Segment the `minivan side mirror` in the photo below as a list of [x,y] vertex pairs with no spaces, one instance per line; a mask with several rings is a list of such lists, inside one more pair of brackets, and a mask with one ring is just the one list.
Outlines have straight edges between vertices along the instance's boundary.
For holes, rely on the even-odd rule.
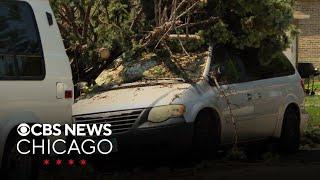
[[216,85],[214,81],[215,81],[214,78],[216,78],[210,75],[207,76],[207,77],[209,85],[211,86],[215,86]]
[[208,76],[209,82],[209,83],[211,86],[215,86],[215,79],[217,79],[218,83],[224,75],[225,71],[225,68],[222,66],[215,66],[213,67],[212,67],[210,71]]

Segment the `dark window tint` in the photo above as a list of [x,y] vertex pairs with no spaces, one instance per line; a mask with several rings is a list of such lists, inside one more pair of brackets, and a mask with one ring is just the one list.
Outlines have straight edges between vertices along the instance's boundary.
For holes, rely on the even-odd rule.
[[0,77],[5,78],[12,78],[10,79],[17,77],[17,72],[16,65],[14,60],[14,56],[0,55]]
[[270,72],[272,72],[272,77],[276,77],[287,76],[295,74],[295,70],[293,66],[289,60],[283,53],[280,53],[273,57],[273,58],[270,62],[270,63],[266,65]]
[[244,69],[244,66],[241,60],[236,56],[228,54],[226,50],[222,49],[217,49],[212,53],[214,53],[213,57],[214,57],[213,61],[211,64],[211,71],[210,73],[214,75],[221,84],[229,84],[238,83],[246,81],[246,77]]
[[18,67],[20,76],[25,77],[40,76],[43,74],[43,70],[42,65],[41,58],[40,58],[36,56],[32,57],[33,56],[17,56]]
[[268,60],[260,60],[257,50],[248,50],[246,51],[241,53],[242,58],[244,63],[247,75],[250,81],[251,80],[258,80],[272,78],[291,75],[295,73],[295,70],[293,66],[288,59],[283,53],[278,53]]
[[13,79],[13,77],[20,80],[27,79],[43,79],[44,75],[44,67],[41,43],[37,27],[32,9],[27,3],[23,2],[0,2],[0,79]]

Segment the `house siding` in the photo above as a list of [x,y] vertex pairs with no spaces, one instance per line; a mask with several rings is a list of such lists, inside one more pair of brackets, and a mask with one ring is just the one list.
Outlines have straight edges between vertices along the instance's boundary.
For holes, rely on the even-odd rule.
[[297,1],[296,10],[297,10],[309,15],[310,15],[310,19],[307,19],[298,21],[298,25],[301,32],[299,35],[299,52],[298,61],[301,62],[310,62],[315,63],[316,67],[320,68],[320,0],[299,0]]

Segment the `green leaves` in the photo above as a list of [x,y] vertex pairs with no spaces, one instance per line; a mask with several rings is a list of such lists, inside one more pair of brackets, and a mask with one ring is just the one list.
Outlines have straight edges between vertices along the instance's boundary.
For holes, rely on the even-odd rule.
[[207,29],[200,32],[200,36],[201,34],[206,40],[207,41],[211,43],[224,44],[231,43],[232,39],[234,38],[233,35],[232,31],[229,31],[228,26],[228,24],[227,24],[221,20],[220,20],[212,26]]
[[288,46],[287,35],[295,30],[291,24],[293,17],[293,0],[209,0],[207,7],[208,14],[212,14],[221,18],[221,21],[218,22],[210,28],[204,31],[203,35],[206,39],[210,39],[210,43],[217,44],[228,44],[236,48],[240,49],[249,48],[247,47],[259,48],[264,45],[264,41],[268,40],[274,42],[275,46],[283,50]]
[[107,9],[108,14],[109,18],[110,21],[116,23],[117,25],[121,25],[120,24],[128,19],[129,15],[128,10],[127,12],[128,5],[122,3],[118,1],[111,1],[108,6]]

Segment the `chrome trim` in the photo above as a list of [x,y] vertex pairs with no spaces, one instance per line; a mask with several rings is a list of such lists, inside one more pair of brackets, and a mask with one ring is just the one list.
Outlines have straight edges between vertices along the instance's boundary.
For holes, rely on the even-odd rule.
[[132,129],[137,121],[139,121],[146,109],[135,109],[133,110],[116,111],[112,112],[106,112],[91,114],[75,116],[73,118],[75,123],[78,124],[111,124],[111,129],[113,133],[114,134],[118,134],[127,132]]

